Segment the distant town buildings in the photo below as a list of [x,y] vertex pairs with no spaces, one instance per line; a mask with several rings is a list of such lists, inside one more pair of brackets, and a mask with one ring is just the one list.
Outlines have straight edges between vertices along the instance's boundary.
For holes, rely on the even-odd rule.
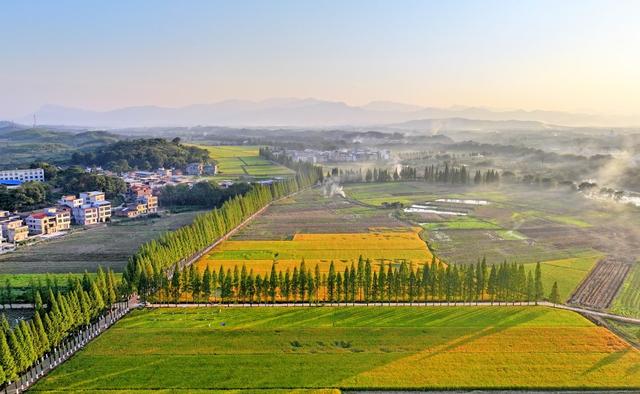
[[0,171],[0,181],[18,181],[22,183],[32,181],[45,182],[44,170],[41,168],[35,168],[33,169],[17,169]]

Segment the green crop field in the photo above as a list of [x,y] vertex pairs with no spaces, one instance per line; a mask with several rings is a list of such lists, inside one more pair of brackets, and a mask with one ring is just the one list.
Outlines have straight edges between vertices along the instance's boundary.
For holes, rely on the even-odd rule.
[[[554,282],[558,282],[558,288],[561,300],[565,302],[586,276],[602,255],[595,252],[585,252],[576,257],[541,262],[541,267],[543,275],[543,285],[545,294],[549,294]],[[525,269],[533,271],[535,268],[535,263],[525,264]]]
[[259,146],[219,146],[197,145],[198,147],[208,150],[211,158],[213,158],[218,164],[219,173],[213,178],[215,180],[232,179],[237,179],[243,176],[251,176],[259,178],[278,176],[285,176],[294,175],[293,171],[283,166],[261,158],[258,154],[259,150]]
[[204,389],[232,390],[249,389],[406,389],[465,388],[640,388],[640,352],[605,329],[572,312],[543,307],[445,307],[433,308],[405,307],[231,308],[203,307],[199,308],[170,308],[136,311],[124,319],[34,386],[33,391],[60,390],[64,391],[166,389],[181,391]]
[[640,264],[636,262],[636,264],[626,278],[618,294],[614,300],[611,310],[615,313],[635,317],[640,317]]

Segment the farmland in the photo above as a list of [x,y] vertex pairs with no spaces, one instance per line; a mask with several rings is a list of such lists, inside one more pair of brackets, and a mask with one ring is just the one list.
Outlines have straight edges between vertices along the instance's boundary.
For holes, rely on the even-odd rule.
[[[544,288],[547,293],[550,289],[555,281],[557,283],[561,301],[566,301],[572,293],[595,265],[597,261],[601,258],[601,254],[590,252],[570,258],[557,260],[542,261],[541,266],[543,273],[542,279]],[[536,268],[534,263],[525,264],[526,269],[533,271]]]
[[259,157],[258,152],[259,147],[255,146],[218,146],[198,145],[198,147],[208,150],[211,157],[218,163],[218,168],[219,174],[213,179],[227,179],[234,180],[244,176],[250,176],[258,178],[265,177],[293,175],[293,171],[285,167]]
[[432,255],[418,235],[415,228],[402,231],[391,231],[385,230],[366,233],[340,234],[296,234],[292,240],[278,241],[226,241],[197,263],[202,271],[206,265],[216,270],[222,265],[228,268],[245,264],[257,273],[268,272],[275,258],[278,262],[278,268],[284,270],[298,265],[302,259],[312,266],[319,263],[321,272],[328,272],[330,262],[335,261],[337,269],[343,270],[349,264],[357,260],[361,256],[374,262],[391,262],[410,261],[419,265],[432,262]]
[[35,245],[22,248],[15,252],[0,255],[0,274],[60,273],[65,274],[70,272],[81,273],[86,271],[95,272],[98,266],[110,267],[117,271],[121,270],[127,262],[128,257],[136,251],[141,244],[149,240],[158,238],[162,233],[181,227],[193,221],[194,217],[202,211],[191,211],[164,215],[160,218],[151,218],[136,220],[124,221],[105,226],[99,226],[84,231],[80,231]]
[[239,232],[233,236],[232,240],[283,240],[292,239],[295,234],[300,233],[320,234],[327,233],[364,233],[376,228],[408,228],[410,225],[391,216],[392,212],[370,207],[362,206],[349,201],[339,196],[324,196],[322,191],[318,189],[311,189],[272,205],[264,214],[257,218]]
[[608,308],[611,304],[618,291],[631,267],[629,264],[612,258],[606,258],[599,261],[595,268],[589,274],[577,289],[569,301],[590,307],[601,309]]
[[640,317],[640,264],[636,263],[630,274],[626,278],[617,296],[614,300],[611,310],[616,313],[623,315],[635,317]]
[[[558,189],[533,191],[529,189],[511,185],[487,189],[479,187],[436,185],[419,182],[355,184],[344,186],[347,196],[365,204],[381,205],[385,202],[401,202],[406,206],[417,203],[433,202],[443,198],[472,199],[486,200],[489,204],[478,206],[459,206],[467,216],[451,216],[434,213],[405,213],[405,218],[423,227],[430,247],[438,257],[447,262],[462,263],[473,263],[480,257],[485,256],[489,265],[512,260],[533,265],[542,261],[546,291],[557,280],[562,300],[566,300],[600,259],[606,256],[623,261],[634,260],[638,254],[637,246],[640,242],[640,228],[634,218],[637,213],[637,208],[625,206],[612,206],[604,202],[593,202],[576,193]],[[626,290],[615,305],[620,310],[631,307],[621,299],[633,300]],[[616,292],[610,292],[604,301],[590,306],[606,308]],[[620,271],[617,284],[624,278],[624,272]]]
[[179,391],[205,389],[233,390],[248,389],[344,389],[531,388],[562,389],[613,388],[637,388],[640,384],[640,352],[608,331],[571,312],[542,307],[444,307],[440,308],[396,307],[316,308],[217,308],[163,309],[135,311],[37,384],[33,391],[61,390],[65,391],[170,389]]
[[222,265],[228,268],[245,264],[256,273],[263,273],[270,270],[275,258],[278,262],[278,269],[285,270],[298,265],[302,259],[312,267],[317,263],[322,273],[328,271],[330,262],[334,261],[336,268],[342,270],[360,257],[371,259],[373,263],[409,261],[419,265],[431,261],[432,256],[425,243],[419,236],[420,228],[412,228],[406,223],[389,216],[389,212],[375,208],[359,206],[339,196],[324,196],[320,189],[311,189],[300,194],[275,203],[264,214],[257,218],[198,262],[198,266],[202,271],[207,265],[216,269]]

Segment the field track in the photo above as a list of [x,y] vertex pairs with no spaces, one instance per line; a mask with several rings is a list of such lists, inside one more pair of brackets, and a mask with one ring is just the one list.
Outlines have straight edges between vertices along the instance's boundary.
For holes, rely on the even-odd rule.
[[624,280],[631,268],[631,264],[612,257],[608,257],[598,262],[594,269],[593,269],[570,298],[569,303],[592,308],[603,309],[608,308],[617,294]]

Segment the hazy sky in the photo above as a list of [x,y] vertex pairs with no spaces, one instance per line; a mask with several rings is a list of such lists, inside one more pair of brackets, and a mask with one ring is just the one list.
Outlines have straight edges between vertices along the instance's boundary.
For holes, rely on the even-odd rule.
[[0,2],[0,119],[27,114],[46,103],[102,110],[133,105],[177,106],[235,98],[260,99],[271,97],[315,97],[360,105],[372,100],[390,100],[429,106],[473,105],[503,108],[545,109],[640,115],[640,1],[486,1],[272,1],[41,1],[9,0]]

